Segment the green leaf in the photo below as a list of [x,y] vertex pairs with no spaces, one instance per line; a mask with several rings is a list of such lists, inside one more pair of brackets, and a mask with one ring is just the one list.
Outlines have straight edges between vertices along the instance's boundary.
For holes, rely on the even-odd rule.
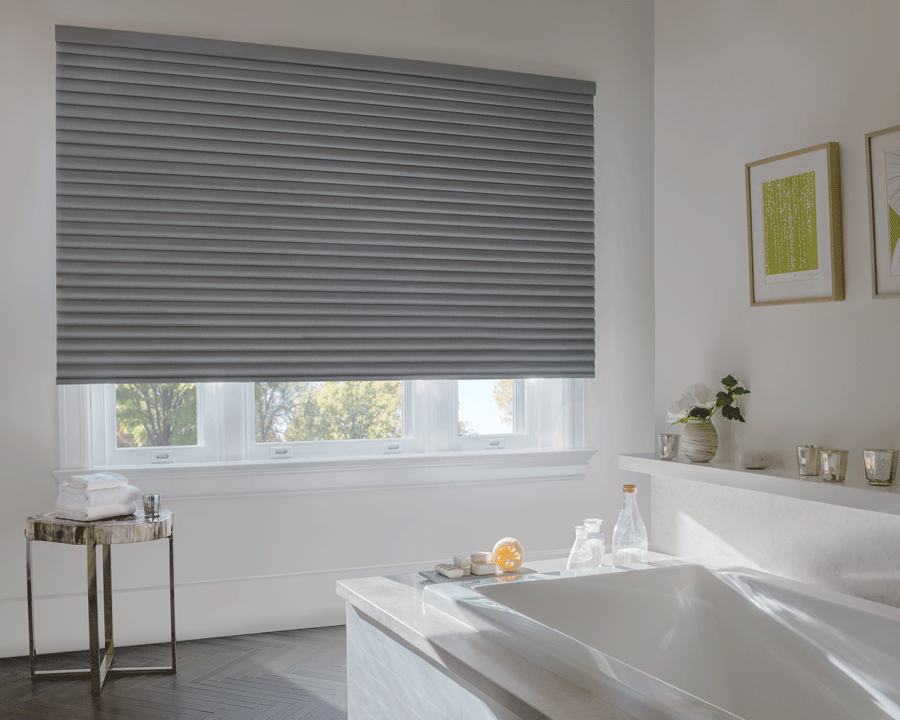
[[737,385],[737,381],[732,375],[727,375],[721,382],[728,390]]
[[721,408],[722,407],[728,406],[733,404],[733,399],[730,394],[721,391],[717,393],[717,401],[716,406]]
[[710,417],[711,412],[709,409],[694,407],[689,413],[689,417],[701,419],[706,419]]
[[738,386],[731,389],[731,393],[735,395],[741,395],[750,394],[750,391],[742,387]]
[[739,408],[735,406],[731,406],[727,407],[722,407],[722,414],[726,419],[735,420],[741,422],[745,422],[743,417]]

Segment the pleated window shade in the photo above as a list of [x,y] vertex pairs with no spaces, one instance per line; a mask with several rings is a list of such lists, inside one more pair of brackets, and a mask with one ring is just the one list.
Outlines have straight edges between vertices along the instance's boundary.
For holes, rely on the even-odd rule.
[[57,30],[58,383],[164,382],[458,378],[585,377],[594,375],[593,83],[441,64],[210,40],[60,26]]

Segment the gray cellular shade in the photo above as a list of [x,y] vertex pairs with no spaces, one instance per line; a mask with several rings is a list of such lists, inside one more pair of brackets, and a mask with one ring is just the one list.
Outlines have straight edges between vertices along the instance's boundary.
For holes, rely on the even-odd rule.
[[58,383],[561,377],[591,377],[594,373],[593,83],[441,64],[228,42],[57,26],[57,207]]

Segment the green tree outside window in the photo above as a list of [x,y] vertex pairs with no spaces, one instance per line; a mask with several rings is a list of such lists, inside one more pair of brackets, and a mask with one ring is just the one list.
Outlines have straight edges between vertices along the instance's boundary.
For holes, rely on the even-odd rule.
[[256,442],[309,441],[398,438],[402,436],[401,403],[401,383],[397,381],[340,381],[336,382],[257,383],[255,394]]
[[197,393],[195,384],[165,383],[143,383],[139,384],[119,384],[116,388],[117,447],[157,447],[197,445]]

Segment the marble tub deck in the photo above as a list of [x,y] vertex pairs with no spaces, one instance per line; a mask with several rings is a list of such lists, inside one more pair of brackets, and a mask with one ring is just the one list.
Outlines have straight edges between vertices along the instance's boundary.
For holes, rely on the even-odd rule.
[[[530,661],[425,602],[424,589],[432,582],[417,574],[338,580],[337,593],[361,615],[385,629],[451,677],[456,676],[516,716],[532,720],[636,720],[633,715]],[[565,569],[565,559],[528,562],[528,566],[540,573]],[[667,559],[671,556],[651,553],[651,560]]]

